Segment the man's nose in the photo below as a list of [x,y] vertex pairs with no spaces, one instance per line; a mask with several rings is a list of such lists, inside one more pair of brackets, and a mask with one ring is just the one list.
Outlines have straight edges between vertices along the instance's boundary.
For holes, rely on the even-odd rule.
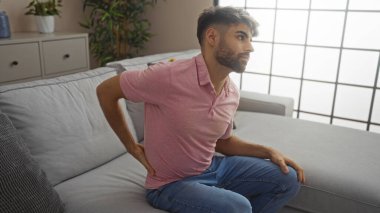
[[254,50],[252,42],[248,42],[246,50],[250,52],[254,52]]

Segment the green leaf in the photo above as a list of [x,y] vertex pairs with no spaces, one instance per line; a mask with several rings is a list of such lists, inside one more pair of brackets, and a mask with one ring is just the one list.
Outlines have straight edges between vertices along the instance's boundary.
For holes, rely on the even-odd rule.
[[84,22],[79,22],[79,25],[84,28],[89,29],[90,29],[89,23],[88,22],[82,23]]
[[[136,56],[150,38],[152,34],[149,31],[150,25],[149,21],[141,17],[147,6],[151,6],[153,0],[83,0],[83,11],[88,10],[90,11],[86,13],[86,21],[78,23],[80,26],[89,30],[89,40],[91,53],[98,61],[101,66],[108,62],[113,60]],[[119,54],[118,49],[123,49],[124,54]],[[128,44],[127,48],[123,45]],[[115,45],[122,45],[119,47]]]

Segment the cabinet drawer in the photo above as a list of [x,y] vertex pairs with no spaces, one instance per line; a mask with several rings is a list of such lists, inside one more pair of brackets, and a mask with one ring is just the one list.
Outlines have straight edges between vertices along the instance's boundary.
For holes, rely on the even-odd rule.
[[87,62],[88,64],[87,57],[88,59],[86,48],[87,50],[86,39],[84,38],[77,38],[75,39],[59,40],[51,41],[47,41],[43,42],[43,49],[45,68],[45,74],[51,74],[81,69],[88,67]]
[[9,81],[41,76],[41,67],[40,60],[38,43],[26,43],[24,44],[0,45],[0,82],[5,82]]

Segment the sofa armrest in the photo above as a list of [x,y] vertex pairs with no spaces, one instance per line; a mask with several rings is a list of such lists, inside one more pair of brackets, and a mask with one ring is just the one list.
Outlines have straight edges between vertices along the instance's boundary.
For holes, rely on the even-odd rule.
[[239,111],[246,111],[266,113],[273,114],[281,115],[289,117],[292,117],[294,104],[293,98],[276,96],[265,94],[253,92],[244,91],[240,91],[240,100],[238,108]]

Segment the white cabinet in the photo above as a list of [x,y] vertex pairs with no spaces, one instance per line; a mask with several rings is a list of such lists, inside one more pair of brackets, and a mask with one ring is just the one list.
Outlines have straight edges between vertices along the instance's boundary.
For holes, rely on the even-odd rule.
[[88,35],[83,33],[56,33],[50,34],[28,33],[13,33],[11,39],[0,39],[0,84],[35,79],[47,78],[71,73],[89,70],[89,65]]

